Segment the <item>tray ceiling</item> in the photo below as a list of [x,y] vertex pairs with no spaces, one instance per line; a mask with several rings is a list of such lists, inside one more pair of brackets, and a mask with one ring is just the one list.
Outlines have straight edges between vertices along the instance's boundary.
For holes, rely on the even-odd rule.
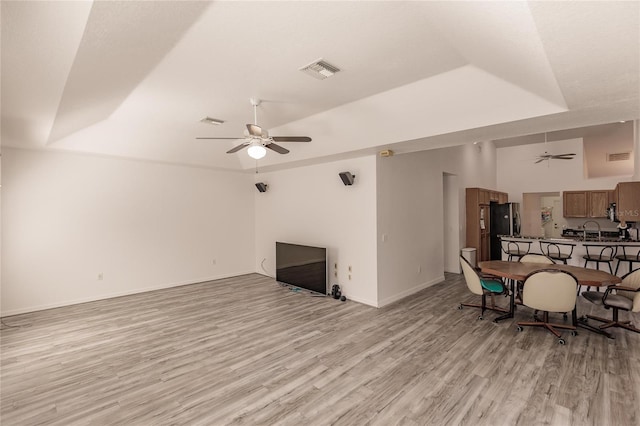
[[[314,138],[310,144],[288,144],[289,155],[268,154],[259,164],[274,167],[360,154],[386,148],[416,150],[638,118],[640,101],[640,4],[636,2],[69,2],[1,2],[2,35],[2,145],[35,149],[63,150],[243,171],[257,165],[243,151],[232,155],[224,154],[237,141],[200,141],[197,136],[237,137],[253,118],[249,97],[264,99],[258,111],[258,123],[276,135],[303,134]],[[327,80],[315,80],[298,69],[321,57],[343,70]],[[219,127],[199,122],[206,115],[226,121]]]

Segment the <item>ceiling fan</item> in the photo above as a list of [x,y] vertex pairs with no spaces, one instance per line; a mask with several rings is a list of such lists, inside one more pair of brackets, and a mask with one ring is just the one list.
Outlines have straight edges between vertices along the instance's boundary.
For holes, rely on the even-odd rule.
[[548,153],[547,148],[547,134],[545,131],[545,152],[537,157],[535,164],[537,164],[543,161],[553,159],[569,160],[574,158],[573,157],[577,154],[573,153],[559,154],[553,155]]
[[[250,101],[254,109],[254,124],[246,124],[246,129],[244,137],[245,141],[241,144],[230,149],[226,152],[229,154],[237,152],[248,146],[248,152],[249,156],[255,159],[260,159],[266,155],[266,147],[280,154],[288,154],[290,151],[274,142],[310,142],[312,139],[306,136],[269,136],[268,131],[257,125],[257,108],[261,103],[260,99],[251,98]],[[195,139],[211,139],[230,140],[242,139],[242,137],[199,137]]]

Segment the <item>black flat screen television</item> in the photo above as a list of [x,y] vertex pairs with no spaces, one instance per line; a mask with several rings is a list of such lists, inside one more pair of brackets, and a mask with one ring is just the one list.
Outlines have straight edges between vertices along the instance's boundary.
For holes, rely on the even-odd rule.
[[296,287],[326,295],[327,293],[327,267],[328,263],[327,256],[327,249],[325,248],[307,246],[280,242],[276,242],[276,281]]

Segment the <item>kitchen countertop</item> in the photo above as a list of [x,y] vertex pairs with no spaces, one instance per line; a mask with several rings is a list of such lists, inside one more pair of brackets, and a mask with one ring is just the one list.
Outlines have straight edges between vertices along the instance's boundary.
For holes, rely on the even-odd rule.
[[614,243],[629,244],[638,243],[638,241],[632,240],[623,240],[619,238],[601,237],[602,238],[592,237],[587,237],[586,239],[582,237],[565,237],[555,238],[535,236],[521,236],[499,235],[498,237],[502,239],[527,240],[535,240],[555,242],[562,243],[595,243],[593,244],[602,243]]

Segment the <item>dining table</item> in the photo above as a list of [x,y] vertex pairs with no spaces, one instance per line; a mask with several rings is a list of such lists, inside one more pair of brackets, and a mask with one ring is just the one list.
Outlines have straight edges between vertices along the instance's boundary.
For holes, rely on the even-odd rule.
[[[527,276],[532,273],[537,271],[550,269],[563,271],[571,273],[576,279],[578,284],[577,292],[579,296],[581,286],[592,287],[605,287],[622,282],[621,278],[605,271],[594,269],[562,264],[549,264],[492,260],[479,262],[478,266],[483,274],[487,274],[504,278],[510,281],[510,297],[509,312],[495,319],[496,322],[505,319],[514,317],[515,309],[515,283],[519,281],[524,282]],[[607,332],[591,326],[584,321],[578,321],[576,309],[572,311],[572,317],[574,325],[605,335],[610,338],[614,337]]]

